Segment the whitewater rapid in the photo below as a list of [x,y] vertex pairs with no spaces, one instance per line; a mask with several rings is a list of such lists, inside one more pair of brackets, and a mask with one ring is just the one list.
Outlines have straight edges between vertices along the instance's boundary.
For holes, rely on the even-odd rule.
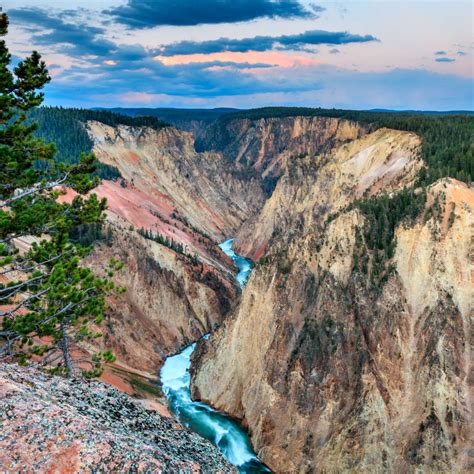
[[[168,400],[171,409],[182,423],[193,431],[210,441],[218,447],[230,463],[236,466],[241,473],[250,473],[271,472],[258,459],[252,448],[247,434],[238,423],[226,415],[219,412],[203,403],[192,400],[190,390],[190,357],[195,347],[194,343],[175,356],[167,358],[160,373],[163,391]],[[220,244],[222,250],[233,259],[239,270],[236,278],[240,286],[243,287],[252,269],[251,262],[240,256],[236,255],[232,248],[233,238]]]

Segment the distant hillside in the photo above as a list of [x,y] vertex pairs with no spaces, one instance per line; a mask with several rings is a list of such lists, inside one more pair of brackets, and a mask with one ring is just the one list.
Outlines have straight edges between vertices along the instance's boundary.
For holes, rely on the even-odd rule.
[[374,129],[385,127],[397,130],[414,132],[422,137],[422,158],[429,167],[420,172],[420,183],[426,185],[447,176],[469,183],[474,179],[474,147],[471,140],[474,135],[474,118],[471,114],[459,113],[451,113],[385,112],[296,107],[266,107],[257,109],[243,110],[225,114],[205,130],[195,143],[199,151],[208,150],[223,151],[235,138],[235,128],[232,123],[244,119],[254,121],[265,119],[275,119],[299,116],[304,117],[324,117],[350,120],[356,122],[369,125]]
[[124,115],[136,117],[139,116],[152,116],[169,123],[183,130],[192,132],[197,134],[202,127],[214,121],[223,115],[234,112],[238,112],[240,109],[228,108],[200,109],[159,108],[112,108],[110,109],[97,109],[100,110],[106,110]]
[[402,110],[380,109],[372,109],[367,112],[384,112],[399,113],[406,114],[429,115],[474,115],[474,111],[464,110],[439,111],[434,111],[412,110]]
[[[415,132],[423,138],[422,154],[425,161],[429,166],[428,176],[420,175],[424,184],[429,184],[442,177],[449,176],[468,183],[472,181],[474,173],[472,138],[474,131],[474,120],[472,113],[463,111],[458,112],[364,111],[295,107],[272,107],[244,110],[226,108],[208,109],[138,108],[121,108],[90,110],[84,109],[67,109],[55,107],[40,107],[30,114],[31,120],[38,123],[37,135],[49,142],[55,142],[57,146],[56,160],[70,163],[77,160],[81,152],[91,152],[92,142],[81,124],[88,120],[95,120],[110,125],[121,124],[139,126],[149,126],[158,130],[171,124],[183,130],[190,131],[195,135],[197,151],[210,150],[222,151],[233,138],[232,122],[240,119],[257,120],[299,116],[308,117],[329,117],[350,120],[371,125],[374,129],[384,127],[400,130]],[[98,173],[102,178],[111,179],[118,177],[118,172],[102,164]]]

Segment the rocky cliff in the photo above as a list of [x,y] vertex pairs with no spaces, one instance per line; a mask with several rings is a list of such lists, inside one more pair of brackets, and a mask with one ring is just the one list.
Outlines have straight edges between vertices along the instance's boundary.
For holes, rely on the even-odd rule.
[[150,404],[145,406],[121,392],[100,382],[71,381],[58,377],[52,377],[34,369],[0,364],[0,418],[1,422],[0,445],[0,472],[50,472],[73,473],[98,472],[180,472],[185,473],[208,472],[235,472],[217,449],[202,438],[186,430],[173,419],[161,415],[152,409]]
[[[225,143],[218,138],[227,130],[220,125],[220,133],[213,125],[206,133],[215,133],[214,141],[207,144],[210,151],[196,152],[193,134],[171,127],[156,130],[144,127],[119,126],[113,127],[91,120],[85,126],[94,144],[94,152],[100,161],[118,168],[123,178],[117,182],[105,181],[94,192],[108,200],[108,227],[112,241],[99,245],[88,261],[98,272],[111,257],[115,257],[126,263],[123,272],[118,275],[118,283],[128,289],[123,298],[111,301],[111,316],[102,329],[104,336],[100,345],[113,347],[121,362],[135,369],[152,373],[158,369],[165,357],[210,331],[223,321],[237,294],[233,276],[232,264],[215,244],[236,234],[245,222],[256,222],[261,217],[259,212],[265,202],[264,187],[265,175],[278,174],[291,156],[312,153],[349,141],[365,134],[368,130],[353,122],[331,119],[291,117],[282,120],[265,119],[255,122],[244,120],[233,121],[228,127],[232,132]],[[197,256],[198,263],[138,234],[138,228],[161,235],[182,245],[187,256]],[[239,239],[252,246],[263,239],[253,237],[249,223]]]
[[301,154],[315,154],[325,149],[330,149],[336,143],[353,140],[365,134],[369,128],[351,121],[318,117],[297,117],[249,119],[243,118],[228,119],[224,118],[201,131],[196,143],[197,149],[219,151],[231,163],[243,164],[247,168],[253,169],[263,177],[279,176],[283,167],[289,158]]
[[104,337],[96,341],[103,347],[112,348],[120,361],[135,369],[156,375],[166,356],[178,352],[181,348],[216,328],[223,320],[237,294],[237,289],[230,271],[224,272],[214,266],[201,261],[196,262],[159,243],[144,238],[134,230],[129,230],[128,222],[109,214],[109,222],[113,235],[111,244],[99,244],[86,261],[99,275],[106,271],[106,265],[112,256],[124,262],[124,268],[115,277],[116,283],[127,290],[124,294],[110,301],[110,310],[102,329]]
[[[469,391],[472,281],[468,265],[471,249],[473,190],[461,182],[445,179],[405,196],[402,190],[411,188],[424,165],[420,158],[420,139],[416,134],[383,128],[377,130],[351,121],[316,117],[289,117],[280,119],[236,120],[218,122],[200,133],[196,152],[192,135],[172,128],[156,130],[119,126],[114,128],[93,122],[87,124],[99,159],[119,168],[124,180],[103,183],[96,192],[109,200],[107,227],[111,229],[109,243],[101,243],[87,262],[99,271],[112,255],[126,263],[118,282],[129,289],[122,299],[111,301],[112,313],[105,325],[103,345],[113,347],[123,365],[144,371],[155,372],[166,356],[207,332],[218,328],[208,341],[198,344],[193,360],[193,395],[244,421],[260,458],[277,472],[370,472],[461,471],[470,469],[469,452],[472,395]],[[386,219],[376,223],[361,203],[381,195],[400,196],[418,204],[417,212],[398,221],[389,244],[378,237],[388,229],[396,208],[382,207]],[[217,248],[218,241],[236,234],[236,251],[258,262],[241,296],[233,281],[232,263]],[[181,243],[185,252],[179,253],[136,232],[139,227]]]
[[136,127],[122,126],[112,127],[96,122],[88,122],[87,130],[94,143],[94,152],[100,161],[116,166],[125,180],[139,190],[150,196],[158,199],[174,214],[185,218],[188,223],[219,242],[230,235],[263,204],[264,197],[258,180],[254,179],[242,181],[236,174],[244,168],[237,166],[229,167],[220,153],[196,153],[194,146],[194,138],[192,134],[172,127],[167,127],[157,130],[145,127]]
[[[445,178],[428,188],[425,207],[416,219],[401,220],[395,230],[396,241],[380,269],[379,250],[371,248],[368,242],[371,233],[377,233],[355,202],[358,198],[376,196],[382,192],[396,193],[412,183],[422,164],[419,158],[420,139],[412,133],[381,129],[371,133],[351,132],[351,142],[335,142],[313,154],[296,156],[282,164],[281,179],[260,213],[242,226],[237,241],[239,251],[260,260],[243,291],[239,306],[207,343],[201,343],[196,350],[193,365],[193,395],[238,418],[248,427],[254,447],[262,460],[277,472],[417,472],[458,472],[472,468],[469,459],[472,420],[471,359],[472,276],[469,269],[472,241],[474,191],[465,184]],[[354,125],[340,124],[335,127],[353,130]]]
[[[105,336],[99,342],[102,347],[112,347],[122,365],[152,375],[157,373],[166,356],[175,353],[184,346],[209,332],[222,322],[237,294],[232,261],[220,250],[217,244],[232,235],[263,203],[264,197],[260,182],[254,178],[242,180],[238,174],[239,166],[230,169],[219,153],[196,153],[192,134],[170,127],[155,130],[150,128],[122,126],[113,127],[97,122],[87,122],[86,128],[94,143],[94,152],[100,161],[118,167],[123,178],[117,181],[104,181],[95,191],[99,197],[106,197],[108,204],[106,230],[108,243],[100,242],[86,263],[101,273],[112,256],[124,262],[124,270],[117,275],[117,283],[128,289],[123,296],[110,301],[111,311],[101,330]],[[158,235],[168,241],[170,245],[157,242],[153,237]]]
[[[300,233],[322,225],[326,216],[337,211],[356,199],[365,196],[371,196],[380,191],[389,192],[412,182],[416,173],[421,168],[421,161],[416,158],[419,151],[420,142],[417,136],[410,133],[384,129],[380,129],[372,133],[346,143],[332,142],[333,148],[326,144],[326,152],[315,154],[309,150],[293,156],[287,161],[285,170],[274,191],[261,210],[245,223],[240,229],[235,241],[236,249],[242,254],[256,260],[260,258],[273,240],[282,242],[284,247],[292,234]],[[346,125],[333,126],[333,129],[352,130],[355,136],[362,133],[350,122]],[[332,125],[335,119],[328,119]]]

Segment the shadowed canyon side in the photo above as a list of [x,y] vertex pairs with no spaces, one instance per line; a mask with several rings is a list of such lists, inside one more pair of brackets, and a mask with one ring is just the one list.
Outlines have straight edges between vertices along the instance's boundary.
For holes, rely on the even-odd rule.
[[236,286],[226,274],[212,266],[201,262],[195,263],[188,258],[158,243],[144,238],[135,231],[131,231],[125,226],[120,226],[116,221],[109,224],[114,231],[111,245],[101,244],[85,262],[100,274],[104,271],[107,263],[111,257],[117,258],[124,263],[124,270],[115,278],[118,284],[128,289],[124,294],[110,301],[111,309],[103,329],[104,337],[99,341],[102,347],[112,347],[120,361],[135,369],[151,374],[155,374],[164,361],[165,357],[214,329],[222,322],[237,294]]
[[472,278],[469,268],[473,221],[474,190],[461,182],[445,178],[429,186],[421,212],[415,220],[402,221],[396,226],[394,246],[384,251],[391,257],[381,265],[369,241],[377,231],[354,200],[400,190],[413,183],[422,165],[419,155],[420,139],[412,133],[381,129],[344,144],[334,144],[315,156],[300,156],[287,160],[277,186],[259,214],[244,224],[236,240],[237,252],[259,260],[243,292],[239,306],[205,344],[199,344],[193,358],[192,395],[243,421],[250,431],[252,443],[260,459],[277,472],[335,472],[356,470],[366,472],[462,471],[469,468],[469,441],[471,437],[471,312]]

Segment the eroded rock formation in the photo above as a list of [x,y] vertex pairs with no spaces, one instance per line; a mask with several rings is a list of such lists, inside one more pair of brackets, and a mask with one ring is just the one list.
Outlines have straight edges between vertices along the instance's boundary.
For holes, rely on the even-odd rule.
[[[119,283],[129,288],[123,299],[112,302],[113,311],[103,339],[128,366],[154,372],[167,355],[222,324],[208,342],[196,348],[193,366],[193,395],[244,421],[260,458],[277,472],[337,472],[354,470],[368,472],[460,471],[469,469],[471,395],[469,390],[472,282],[468,267],[472,228],[473,188],[447,178],[429,187],[425,206],[415,221],[400,221],[391,257],[383,263],[383,278],[373,278],[377,264],[365,239],[371,227],[355,201],[385,193],[396,193],[413,184],[421,167],[420,140],[416,134],[386,129],[372,130],[353,122],[335,119],[290,117],[285,119],[235,120],[214,125],[201,132],[196,152],[191,134],[169,128],[158,131],[88,123],[99,159],[120,168],[124,181],[106,182],[96,191],[109,199],[108,224],[112,229],[112,244],[101,244],[89,261],[99,271],[111,255],[126,262]],[[240,298],[232,276],[232,264],[217,248],[216,243],[236,233],[236,251],[258,262]],[[184,244],[188,256],[179,254],[136,233],[137,227],[159,233]],[[363,271],[357,261],[367,256],[369,264]],[[198,265],[188,255],[198,256]]]
[[356,134],[348,144],[337,143],[315,155],[288,158],[277,186],[259,214],[242,226],[236,243],[243,254],[260,260],[243,291],[239,306],[210,340],[196,349],[193,365],[193,395],[240,419],[249,429],[254,446],[261,459],[277,472],[414,472],[419,469],[440,472],[468,470],[472,420],[470,384],[471,358],[472,279],[469,266],[472,241],[474,191],[465,184],[445,178],[428,188],[425,209],[415,221],[401,221],[396,230],[394,256],[384,264],[385,278],[374,285],[367,282],[376,264],[372,261],[367,274],[358,270],[355,258],[370,253],[363,236],[368,222],[357,206],[351,205],[356,199],[399,190],[412,183],[420,166],[418,137],[411,133],[382,129],[372,133]]
[[129,229],[126,223],[116,218],[109,222],[113,230],[112,244],[100,244],[85,262],[100,274],[104,272],[111,257],[117,258],[124,263],[124,267],[114,278],[117,284],[126,288],[126,293],[110,301],[111,308],[102,329],[104,337],[96,341],[103,347],[112,348],[119,360],[136,369],[156,375],[166,356],[176,353],[183,347],[209,332],[222,322],[238,292],[230,270],[224,272],[213,266],[202,262],[194,263],[186,256],[181,255],[165,246],[144,238],[135,231]]
[[333,118],[311,117],[297,117],[249,119],[219,120],[202,131],[197,141],[197,149],[214,150],[223,153],[229,162],[243,164],[254,169],[264,177],[279,175],[283,167],[289,158],[300,154],[315,154],[325,149],[329,149],[337,143],[353,140],[367,133],[368,128],[355,122]]
[[[95,144],[94,151],[99,160],[117,167],[124,179],[116,181],[104,181],[95,191],[99,197],[107,197],[108,205],[106,230],[109,234],[109,243],[100,243],[86,262],[101,274],[111,256],[125,263],[124,270],[117,275],[117,283],[128,289],[124,295],[111,301],[111,313],[102,330],[104,336],[98,343],[104,347],[112,347],[120,362],[134,369],[156,374],[167,355],[174,354],[187,344],[209,332],[222,322],[237,294],[232,261],[218,248],[217,244],[234,233],[263,203],[264,197],[259,181],[254,178],[243,179],[238,175],[239,167],[230,168],[219,153],[195,153],[193,135],[171,127],[155,130],[148,128],[120,126],[112,127],[96,122],[89,122],[86,127]],[[183,247],[182,253],[143,236],[138,230],[161,236]]]
[[196,153],[194,146],[194,138],[191,133],[168,127],[159,130],[143,127],[134,127],[122,126],[112,127],[96,122],[88,122],[87,129],[94,142],[94,151],[100,161],[117,167],[126,181],[142,192],[160,200],[163,204],[179,216],[183,216],[192,225],[218,241],[230,235],[263,204],[264,197],[258,180],[253,179],[242,181],[235,174],[244,167],[229,166],[218,153]]

